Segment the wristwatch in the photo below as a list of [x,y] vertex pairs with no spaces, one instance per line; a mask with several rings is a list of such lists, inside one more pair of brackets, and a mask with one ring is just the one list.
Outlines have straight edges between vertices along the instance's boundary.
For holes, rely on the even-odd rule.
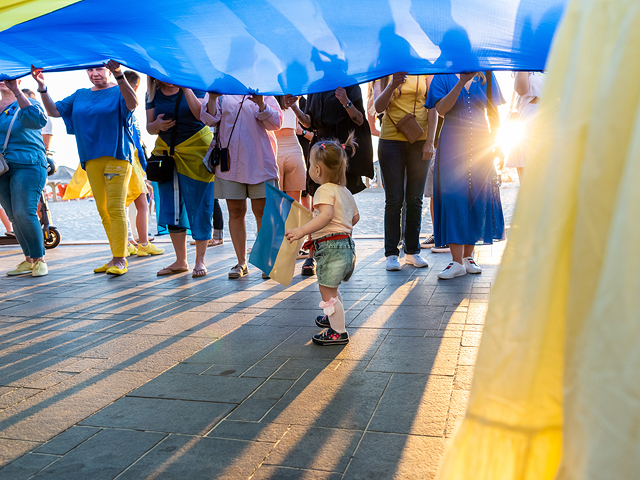
[[118,76],[114,76],[115,79],[118,80],[123,79],[124,77],[124,75],[122,74]]
[[345,104],[343,107],[346,109],[348,109],[352,107],[353,105],[352,101],[350,99],[346,106]]
[[49,89],[45,86],[44,90],[41,90],[37,89],[37,92],[43,94],[41,93],[46,93],[48,90]]
[[307,130],[306,129],[302,129],[302,134],[304,137],[307,133]]

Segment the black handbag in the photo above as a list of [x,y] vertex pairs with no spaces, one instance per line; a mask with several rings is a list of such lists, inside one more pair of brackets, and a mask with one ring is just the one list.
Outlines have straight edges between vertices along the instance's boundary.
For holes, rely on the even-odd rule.
[[[237,115],[235,120],[227,143],[227,147],[222,148],[220,145],[220,132],[222,121],[218,124],[214,138],[214,147],[210,153],[207,170],[211,173],[214,173],[216,167],[220,164],[221,171],[225,172],[230,170],[229,158],[228,151],[232,136],[244,103],[246,97],[244,94],[238,110]],[[220,97],[220,109],[222,109],[222,97]]]
[[175,153],[175,145],[178,127],[178,117],[179,109],[183,94],[182,88],[180,90],[176,102],[174,117],[176,122],[173,128],[171,139],[169,153],[165,150],[162,155],[158,155],[152,154],[148,159],[146,172],[148,180],[159,183],[162,183],[173,180],[175,168],[175,160],[173,156]]

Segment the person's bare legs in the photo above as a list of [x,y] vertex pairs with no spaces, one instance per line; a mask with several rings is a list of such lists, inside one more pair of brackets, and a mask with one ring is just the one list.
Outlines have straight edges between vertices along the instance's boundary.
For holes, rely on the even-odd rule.
[[[229,230],[239,266],[244,266],[246,263],[246,237],[247,239],[245,218],[247,208],[246,199],[240,200],[231,200],[227,199],[226,202],[228,207],[229,217]],[[260,215],[260,224],[261,222],[262,215]]]
[[286,191],[287,196],[288,195],[298,202],[301,203],[301,191]]
[[473,257],[473,256],[475,245],[464,245],[463,252],[463,258]]
[[256,219],[257,225],[257,231],[259,232],[261,226],[263,213],[266,202],[266,198],[259,199],[251,199],[251,203],[252,211]]
[[143,193],[137,197],[134,201],[135,207],[137,211],[136,216],[136,227],[138,235],[139,242],[143,245],[147,245],[148,241],[148,228],[149,206],[147,200],[146,194]]
[[207,249],[208,244],[208,240],[196,240],[195,242],[196,250],[195,271],[206,270],[205,260],[205,256]]
[[12,226],[10,221],[4,209],[0,208],[0,220],[4,226],[7,232],[12,232]]
[[430,212],[433,230],[434,232],[434,237],[435,235],[435,228],[433,206],[433,196],[429,197],[428,197],[430,201]]
[[189,269],[187,258],[187,237],[186,232],[170,232],[170,236],[174,249],[176,256],[176,261],[172,264],[166,268],[173,270],[178,270]]
[[464,251],[464,245],[456,244],[450,244],[449,246],[451,251],[452,259],[455,262],[462,264],[462,260]]

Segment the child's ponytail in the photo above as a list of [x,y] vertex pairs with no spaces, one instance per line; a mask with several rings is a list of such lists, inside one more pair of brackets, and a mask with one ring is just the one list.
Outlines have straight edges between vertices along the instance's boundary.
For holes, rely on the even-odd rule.
[[344,144],[344,148],[345,152],[346,153],[348,158],[352,158],[355,154],[356,153],[356,149],[358,146],[357,142],[355,140],[355,130],[352,130]]
[[313,160],[317,162],[322,162],[327,169],[329,174],[326,178],[328,182],[339,185],[346,186],[346,174],[348,159],[354,156],[358,145],[355,140],[355,131],[351,131],[344,145],[335,140],[322,140],[316,143],[313,147],[310,155]]

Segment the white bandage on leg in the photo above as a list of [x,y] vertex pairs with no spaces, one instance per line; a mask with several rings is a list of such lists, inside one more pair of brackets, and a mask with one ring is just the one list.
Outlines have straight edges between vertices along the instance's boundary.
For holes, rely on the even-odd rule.
[[330,301],[324,302],[326,301],[320,301],[319,306],[319,307],[324,309],[323,310],[324,314],[329,316],[335,313],[335,306],[338,302],[338,298],[334,297],[329,300]]
[[339,333],[343,333],[346,332],[345,323],[345,314],[343,305],[338,297],[332,297],[328,302],[321,301],[319,305],[324,311],[324,312],[328,317],[332,329]]

